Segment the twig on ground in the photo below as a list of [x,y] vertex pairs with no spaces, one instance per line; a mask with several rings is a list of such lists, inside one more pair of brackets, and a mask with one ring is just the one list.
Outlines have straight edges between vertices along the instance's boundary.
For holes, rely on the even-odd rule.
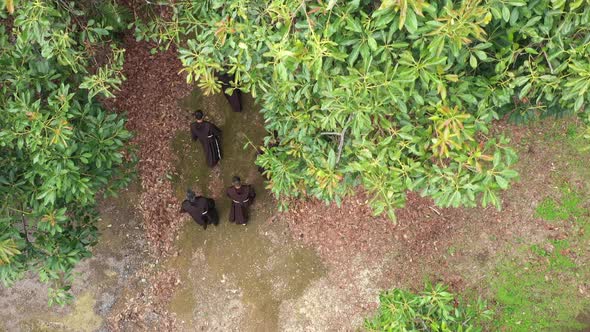
[[441,214],[438,210],[431,206],[429,206],[430,209],[440,216]]

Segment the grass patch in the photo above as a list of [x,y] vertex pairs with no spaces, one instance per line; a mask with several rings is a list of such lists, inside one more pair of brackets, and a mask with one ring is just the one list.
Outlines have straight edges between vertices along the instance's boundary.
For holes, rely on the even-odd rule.
[[586,328],[587,324],[577,321],[576,317],[587,309],[589,302],[579,290],[579,286],[590,279],[590,270],[584,262],[588,259],[589,235],[588,230],[590,223],[587,210],[582,207],[584,199],[582,194],[573,190],[568,185],[561,188],[561,199],[547,198],[540,203],[536,210],[536,216],[553,223],[561,223],[562,227],[570,230],[566,238],[548,240],[540,244],[521,246],[527,254],[523,257],[503,262],[497,269],[496,274],[490,281],[496,305],[495,327],[500,330],[511,331],[547,331],[580,330]]
[[559,202],[552,198],[547,197],[536,207],[536,217],[549,221],[566,221],[572,218],[576,220],[583,216],[586,210],[582,207],[583,197],[580,193],[575,192],[571,187],[566,185],[561,188],[562,197],[560,202]]

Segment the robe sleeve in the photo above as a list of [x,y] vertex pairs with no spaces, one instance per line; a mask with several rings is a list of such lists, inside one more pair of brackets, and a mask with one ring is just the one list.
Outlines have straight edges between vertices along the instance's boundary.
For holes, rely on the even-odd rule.
[[195,126],[192,123],[191,125],[191,137],[193,141],[196,141],[198,137],[197,135]]
[[213,199],[209,198],[207,200],[208,205],[208,209],[212,209],[215,208],[215,201]]

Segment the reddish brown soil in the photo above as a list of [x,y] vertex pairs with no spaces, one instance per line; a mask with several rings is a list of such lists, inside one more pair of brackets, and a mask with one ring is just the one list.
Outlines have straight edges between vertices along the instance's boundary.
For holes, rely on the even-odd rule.
[[182,69],[175,48],[153,55],[149,53],[152,46],[144,42],[136,42],[131,35],[127,35],[124,40],[126,51],[124,74],[127,78],[111,107],[118,111],[127,113],[128,118],[127,127],[135,134],[132,143],[138,147],[137,152],[139,158],[138,171],[142,189],[139,209],[143,218],[150,243],[161,252],[170,252],[174,238],[181,223],[178,200],[175,198],[171,182],[165,178],[173,172],[173,155],[170,144],[177,130],[183,128],[187,120],[178,105],[178,100],[189,94],[192,88],[186,84],[185,78],[177,73]]

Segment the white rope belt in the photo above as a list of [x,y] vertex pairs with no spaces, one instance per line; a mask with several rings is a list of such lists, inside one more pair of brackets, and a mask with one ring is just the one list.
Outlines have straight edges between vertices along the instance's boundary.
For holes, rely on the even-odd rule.
[[247,199],[242,202],[237,201],[236,200],[232,200],[233,202],[237,204],[241,204],[242,203],[242,204],[248,202],[249,200],[249,198]]

